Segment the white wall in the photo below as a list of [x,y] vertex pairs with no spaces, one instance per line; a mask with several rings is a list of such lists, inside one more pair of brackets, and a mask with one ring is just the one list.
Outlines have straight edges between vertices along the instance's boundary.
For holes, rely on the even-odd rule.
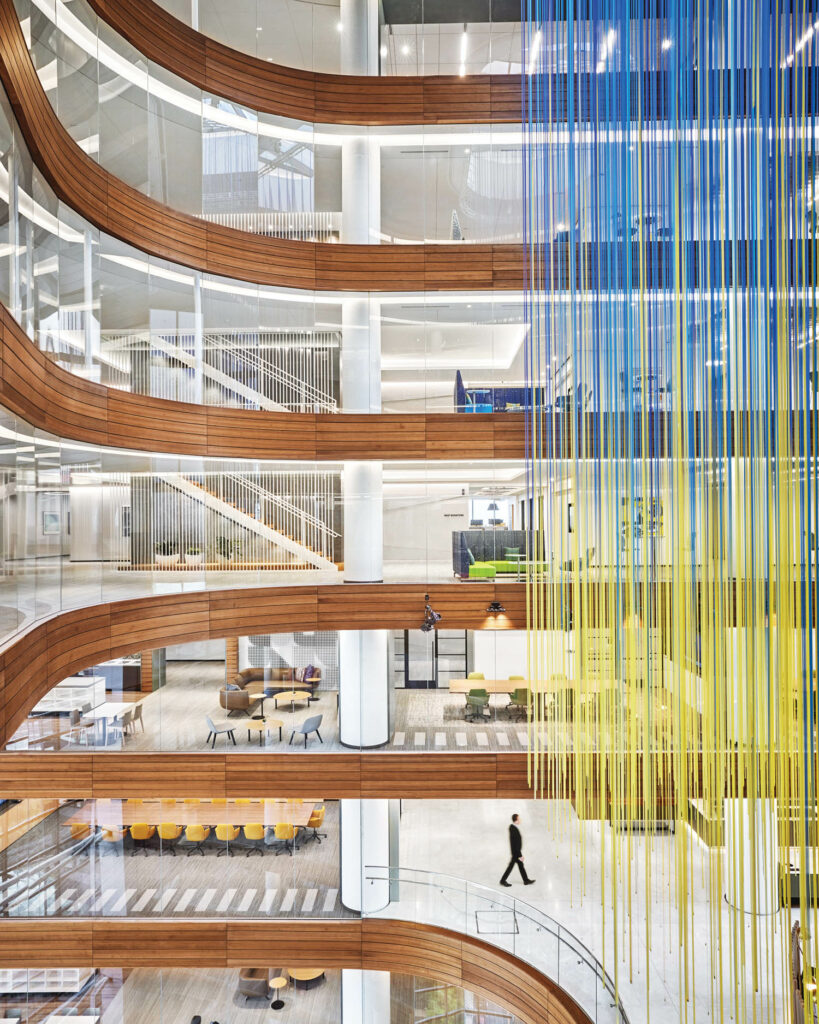
[[469,499],[467,495],[453,494],[453,486],[425,485],[409,486],[401,485],[398,493],[385,484],[383,523],[384,561],[423,561],[452,563],[452,532],[467,529],[469,524]]
[[216,661],[225,662],[225,641],[220,639],[204,641],[198,641],[190,643],[167,646],[166,651],[166,661]]
[[[474,641],[472,670],[482,672],[487,679],[504,679],[512,675],[522,675],[528,678],[527,663],[527,632],[522,630],[477,630],[473,632]],[[570,652],[571,635],[565,632],[548,631],[543,641],[545,665],[549,675],[556,673],[573,678],[572,656]]]

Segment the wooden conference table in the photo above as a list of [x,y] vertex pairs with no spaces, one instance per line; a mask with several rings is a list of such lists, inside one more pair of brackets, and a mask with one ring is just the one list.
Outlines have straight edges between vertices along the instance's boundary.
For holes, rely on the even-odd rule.
[[182,825],[196,824],[211,825],[222,823],[236,825],[259,823],[271,827],[280,822],[306,827],[316,805],[322,801],[316,797],[299,803],[292,803],[282,799],[268,800],[247,804],[231,800],[217,804],[209,802],[193,803],[147,799],[140,803],[112,800],[109,804],[100,801],[87,803],[64,823],[68,826],[75,823],[129,826],[138,823],[155,825],[166,822]]
[[554,693],[571,690],[581,694],[598,694],[614,688],[617,683],[613,680],[557,679],[532,681],[508,679],[462,679],[452,678],[449,683],[449,692],[453,694],[467,694],[474,689],[483,689],[489,694],[511,694],[517,689],[524,689],[539,693]]

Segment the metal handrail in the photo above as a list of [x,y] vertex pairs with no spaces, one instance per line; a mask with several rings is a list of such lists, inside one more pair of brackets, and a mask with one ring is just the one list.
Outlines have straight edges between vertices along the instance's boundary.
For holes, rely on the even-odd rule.
[[[592,953],[585,944],[549,915],[516,897],[501,894],[488,886],[445,873],[418,869],[367,865],[365,869],[365,880],[371,882],[380,881],[390,883],[394,882],[429,886],[463,895],[471,892],[504,909],[511,909],[516,917],[529,921],[539,929],[552,935],[569,948],[595,973],[614,1002],[621,1024],[629,1024],[629,1019],[613,981],[603,965]],[[383,875],[371,874],[382,871]],[[422,879],[416,876],[427,876]],[[439,880],[446,880],[443,884]]]

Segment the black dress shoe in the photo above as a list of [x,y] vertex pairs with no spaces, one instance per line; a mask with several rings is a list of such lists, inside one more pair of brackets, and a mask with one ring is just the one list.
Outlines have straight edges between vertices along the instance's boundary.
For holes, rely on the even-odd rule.
[[524,883],[524,885],[530,885],[535,883],[535,879],[527,879]]
[[507,887],[511,887],[511,883],[505,882],[506,881],[501,881],[499,884],[502,886]]

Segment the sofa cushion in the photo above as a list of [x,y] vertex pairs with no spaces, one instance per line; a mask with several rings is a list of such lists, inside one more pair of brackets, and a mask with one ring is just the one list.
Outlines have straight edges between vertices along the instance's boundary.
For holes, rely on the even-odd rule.
[[497,571],[494,565],[484,562],[476,562],[469,566],[469,578],[495,578]]

